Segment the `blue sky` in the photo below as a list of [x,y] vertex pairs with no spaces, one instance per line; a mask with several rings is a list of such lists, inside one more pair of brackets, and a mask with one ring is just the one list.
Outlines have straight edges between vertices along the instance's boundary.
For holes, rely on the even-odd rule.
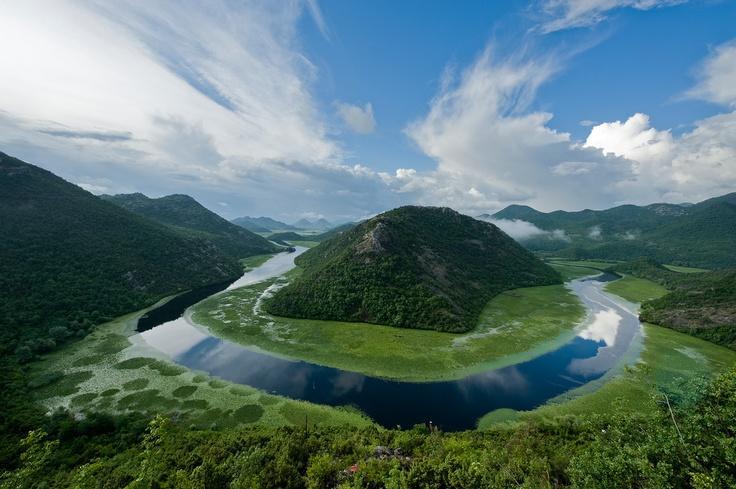
[[401,204],[447,205],[472,215],[497,210],[511,203],[529,204],[544,210],[602,208],[623,203],[696,201],[736,189],[736,1],[660,0],[545,0],[500,2],[295,0],[281,1],[152,2],[89,0],[31,0],[0,5],[0,30],[6,34],[0,55],[6,74],[0,81],[0,150],[49,169],[95,193],[143,192],[152,196],[186,192],[223,216],[267,215],[286,220],[323,216],[336,221],[362,218]]

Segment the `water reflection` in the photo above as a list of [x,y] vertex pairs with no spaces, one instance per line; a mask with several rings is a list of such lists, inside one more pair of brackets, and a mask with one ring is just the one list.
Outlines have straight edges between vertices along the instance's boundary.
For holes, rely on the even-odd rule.
[[[183,319],[167,322],[140,335],[145,341],[180,364],[238,383],[249,385],[272,393],[322,404],[355,406],[385,426],[409,426],[431,420],[445,430],[473,429],[478,417],[497,408],[531,409],[564,392],[599,377],[614,365],[626,351],[639,330],[638,318],[602,293],[603,282],[594,280],[575,280],[568,285],[588,309],[589,321],[574,339],[557,349],[526,362],[453,381],[419,383],[391,381],[313,364],[280,358],[211,336]],[[253,275],[240,282],[241,286],[253,282]],[[280,260],[270,270],[276,270],[286,265]]]

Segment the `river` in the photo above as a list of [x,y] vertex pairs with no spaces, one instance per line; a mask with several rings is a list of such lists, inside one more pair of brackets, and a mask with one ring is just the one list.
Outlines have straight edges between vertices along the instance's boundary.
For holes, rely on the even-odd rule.
[[[602,274],[596,277],[573,280],[568,285],[584,304],[588,312],[586,321],[572,340],[558,348],[528,361],[451,381],[427,382],[401,382],[372,377],[353,372],[272,356],[208,334],[205,329],[192,325],[185,316],[163,321],[153,328],[148,320],[140,335],[144,341],[177,363],[234,382],[251,386],[275,394],[332,406],[349,405],[357,408],[385,427],[407,427],[429,421],[447,431],[475,428],[478,418],[498,408],[530,410],[567,391],[599,378],[618,363],[642,331],[636,312],[612,298],[602,290],[605,282],[619,278],[611,274]],[[241,287],[283,274],[294,266],[293,260],[306,249],[298,246],[296,252],[276,255],[258,268],[245,274],[227,289]],[[182,307],[178,303],[175,310],[159,316],[168,318]],[[149,318],[157,314],[155,310],[148,314]]]

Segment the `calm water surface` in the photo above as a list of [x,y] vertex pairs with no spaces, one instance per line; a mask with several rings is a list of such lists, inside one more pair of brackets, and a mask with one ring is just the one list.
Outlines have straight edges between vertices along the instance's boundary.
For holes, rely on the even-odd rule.
[[[420,383],[391,381],[333,368],[275,357],[213,336],[191,324],[183,317],[165,322],[142,333],[141,338],[179,364],[228,380],[258,388],[271,393],[321,404],[355,406],[379,423],[388,427],[400,426],[405,427],[430,421],[448,431],[474,428],[478,419],[486,413],[499,408],[529,410],[560,394],[600,377],[620,360],[640,332],[640,324],[635,313],[612,299],[601,290],[605,282],[619,277],[611,274],[604,274],[594,278],[574,280],[568,285],[588,309],[588,319],[576,337],[561,347],[531,360],[507,367],[469,376],[460,380]],[[259,268],[246,274],[228,288],[240,287],[282,274],[293,266],[294,257],[306,250],[298,247],[295,253],[277,255]]]

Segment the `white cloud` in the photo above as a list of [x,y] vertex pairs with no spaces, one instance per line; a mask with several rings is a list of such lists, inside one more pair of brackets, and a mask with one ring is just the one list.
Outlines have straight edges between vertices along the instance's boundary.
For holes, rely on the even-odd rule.
[[337,103],[337,110],[338,114],[345,124],[353,131],[357,133],[364,134],[372,133],[375,129],[376,123],[374,117],[372,105],[367,102],[363,107],[346,103]]
[[542,32],[548,33],[566,29],[585,27],[590,27],[604,20],[609,12],[613,10],[627,7],[639,10],[649,10],[654,8],[665,7],[684,3],[688,0],[542,0],[541,5],[543,11],[549,19],[541,25]]
[[602,236],[602,231],[600,226],[598,225],[597,225],[590,228],[588,233],[588,237],[595,240],[600,240]]
[[[424,153],[437,161],[437,171],[396,178],[404,191],[418,192],[418,200],[439,202],[475,214],[501,207],[503,203],[524,201],[547,208],[594,206],[612,202],[607,187],[596,184],[602,180],[623,177],[629,171],[625,166],[612,164],[597,151],[585,148],[571,141],[569,134],[556,131],[548,126],[553,114],[528,110],[539,87],[561,66],[561,61],[552,56],[542,59],[499,58],[490,46],[457,79],[447,78],[431,103],[427,115],[409,125],[405,131]],[[566,177],[551,180],[550,173]],[[466,192],[471,187],[476,190],[476,196]]]
[[621,156],[631,161],[636,177],[615,183],[620,192],[643,201],[697,201],[731,191],[736,187],[736,112],[713,116],[696,122],[693,130],[674,138],[669,130],[658,130],[650,126],[648,115],[636,114],[623,123],[619,121],[601,124],[592,129],[585,146],[598,148],[603,152]]
[[736,108],[736,41],[731,41],[715,48],[711,56],[703,63],[699,75],[700,81],[694,88],[687,92],[690,97],[703,99],[729,107]]
[[235,7],[224,2],[209,2],[206,8],[187,2],[168,4],[149,2],[91,2],[33,0],[26,2],[4,2],[0,7],[0,30],[5,38],[0,47],[4,75],[0,79],[0,99],[5,125],[15,124],[16,138],[11,141],[7,133],[0,135],[1,143],[18,145],[20,141],[66,154],[71,160],[75,154],[88,153],[79,159],[90,159],[92,146],[99,162],[122,162],[152,170],[185,175],[200,179],[230,179],[232,169],[247,170],[275,160],[320,165],[339,159],[340,149],[329,138],[309,91],[309,82],[314,76],[314,68],[296,49],[293,32],[302,7],[294,1],[273,9],[268,3],[248,2]]
[[601,149],[604,153],[608,153],[641,163],[656,162],[669,158],[673,149],[673,138],[669,131],[659,131],[651,127],[649,116],[637,112],[624,122],[618,121],[600,124],[593,127],[583,146]]
[[479,217],[479,219],[491,223],[495,225],[511,237],[519,241],[524,241],[533,238],[544,237],[555,240],[569,241],[569,238],[564,231],[559,229],[551,231],[546,231],[538,227],[530,222],[518,219],[500,219],[487,216]]

